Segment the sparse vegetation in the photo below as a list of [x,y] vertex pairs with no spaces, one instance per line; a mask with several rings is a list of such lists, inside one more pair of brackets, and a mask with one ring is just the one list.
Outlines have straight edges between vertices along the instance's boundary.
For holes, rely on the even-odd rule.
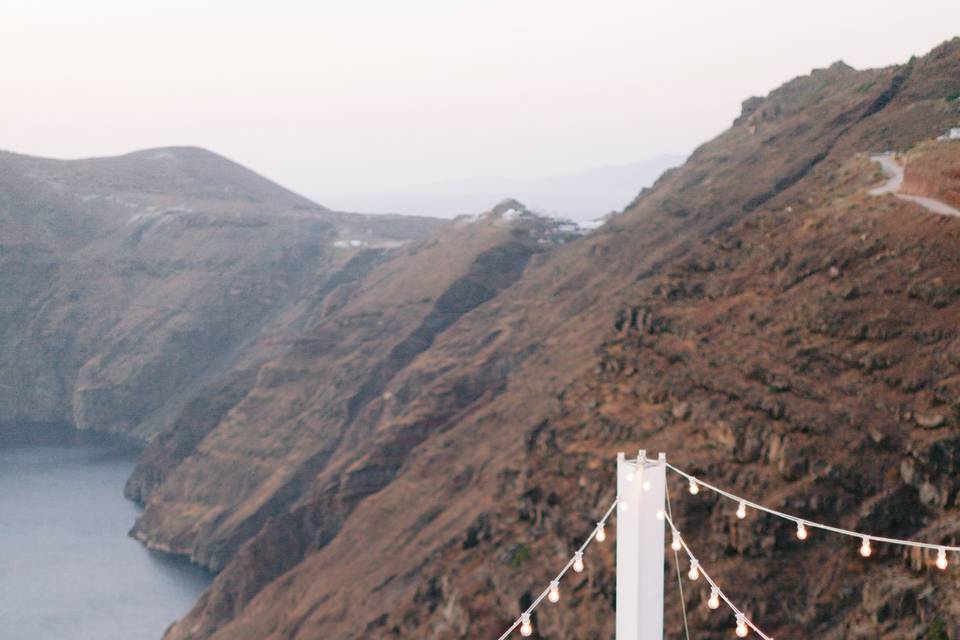
[[947,632],[946,623],[942,618],[938,616],[931,622],[926,635],[926,640],[949,640],[949,636]]
[[954,92],[946,97],[946,101],[949,103],[955,102],[959,100],[960,100],[960,92]]
[[530,551],[527,546],[520,544],[515,549],[510,560],[510,566],[515,569],[519,569],[523,564],[526,561],[530,558]]
[[870,81],[859,85],[855,88],[855,92],[859,94],[863,94],[867,92],[876,85],[876,81]]

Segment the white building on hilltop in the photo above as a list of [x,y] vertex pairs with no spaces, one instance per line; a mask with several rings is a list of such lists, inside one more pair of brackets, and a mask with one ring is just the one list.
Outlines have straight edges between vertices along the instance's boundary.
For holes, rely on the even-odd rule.
[[949,140],[960,140],[960,127],[956,127],[951,129],[944,135],[939,137],[938,140],[944,141]]

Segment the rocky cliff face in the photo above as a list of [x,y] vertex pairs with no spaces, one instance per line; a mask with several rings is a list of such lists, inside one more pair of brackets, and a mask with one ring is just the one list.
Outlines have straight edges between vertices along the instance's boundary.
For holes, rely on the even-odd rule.
[[[439,233],[404,249],[393,259],[381,262],[360,281],[345,281],[332,291],[316,316],[317,325],[290,345],[284,355],[260,366],[252,384],[237,401],[226,386],[219,422],[187,419],[179,429],[151,444],[135,477],[166,477],[137,523],[134,534],[154,547],[190,556],[194,561],[216,570],[223,568],[244,541],[256,534],[271,517],[280,515],[311,496],[312,487],[322,482],[341,512],[349,512],[357,502],[392,481],[408,452],[430,435],[430,424],[412,420],[397,432],[377,429],[385,413],[403,412],[418,391],[414,362],[466,314],[494,299],[520,277],[532,257],[568,238],[554,223],[527,213],[520,204],[506,202],[481,219],[461,219]],[[477,379],[468,387],[453,390],[452,405],[491,391],[508,372],[471,372]],[[139,498],[149,494],[145,487],[133,490]],[[326,524],[335,533],[338,517]],[[209,406],[203,405],[200,415],[208,415]],[[372,465],[357,465],[362,460],[375,461]]]
[[[954,41],[907,65],[860,72],[840,63],[789,82],[763,99],[750,99],[735,125],[635,199],[626,212],[589,238],[529,258],[522,268],[481,272],[503,283],[476,305],[459,304],[452,322],[433,323],[439,301],[478,259],[442,270],[447,280],[430,288],[431,303],[418,312],[399,311],[410,299],[392,298],[385,327],[406,327],[370,356],[376,372],[348,365],[370,332],[346,353],[336,349],[354,338],[327,328],[259,370],[255,387],[170,474],[150,500],[139,535],[224,569],[193,611],[168,632],[167,639],[210,638],[496,637],[543,586],[613,497],[612,460],[617,450],[664,449],[678,465],[779,507],[843,525],[909,537],[955,541],[957,411],[958,221],[924,212],[892,197],[874,200],[863,193],[877,173],[863,152],[905,148],[939,134],[960,116],[946,97],[960,89],[960,41]],[[829,638],[921,637],[938,618],[956,634],[956,574],[933,574],[922,556],[899,557],[883,551],[866,563],[840,540],[817,534],[802,549],[783,525],[754,516],[740,523],[728,505],[684,496],[672,486],[679,523],[721,582],[774,636],[804,633]],[[592,552],[589,571],[567,583],[561,606],[543,609],[535,623],[545,637],[600,638],[612,630],[614,584],[610,544]],[[697,607],[705,594],[687,590],[697,637],[726,637],[731,621]],[[364,291],[402,267],[399,261],[362,284],[330,318],[361,323]],[[252,471],[219,488],[213,479],[232,465]],[[669,626],[679,632],[678,595],[672,594]]]
[[124,432],[146,439],[169,426],[204,386],[277,350],[271,335],[302,332],[312,321],[306,301],[323,297],[323,282],[340,277],[356,250],[336,246],[356,237],[373,250],[419,236],[438,225],[429,221],[339,214],[324,209],[215,154],[189,147],[146,151],[115,158],[74,161],[57,161],[0,153],[0,264],[5,282],[0,294],[0,420],[24,422],[70,423],[78,427]]
[[[556,411],[530,435],[512,509],[498,509],[476,523],[481,541],[468,552],[448,549],[449,564],[433,575],[446,599],[460,596],[466,585],[449,577],[455,564],[500,553],[504,566],[490,571],[493,584],[515,581],[530,587],[518,592],[521,601],[536,594],[530,574],[543,575],[562,557],[555,538],[572,543],[590,532],[590,517],[611,500],[609,458],[631,438],[666,452],[689,471],[740,494],[760,497],[768,506],[848,528],[951,544],[958,539],[955,477],[960,396],[956,390],[959,264],[954,257],[960,225],[891,198],[878,202],[863,194],[874,168],[862,157],[836,170],[831,187],[814,191],[811,206],[760,212],[713,237],[636,290],[634,301],[614,317],[608,340],[598,350],[594,374],[562,390]],[[800,544],[791,524],[752,513],[742,522],[735,517],[736,504],[688,494],[684,482],[671,477],[672,507],[689,543],[731,596],[776,637],[871,638],[924,637],[933,619],[946,620],[952,637],[958,620],[956,575],[932,567],[934,556],[881,548],[868,562],[856,555],[856,542],[819,532]],[[566,607],[542,611],[537,624],[545,636],[597,637],[610,632],[614,592],[611,546],[592,555],[590,575],[568,583]],[[731,635],[731,618],[706,608],[707,592],[684,579],[688,609],[697,637],[722,638]],[[682,634],[675,577],[670,575],[668,621],[674,634]]]

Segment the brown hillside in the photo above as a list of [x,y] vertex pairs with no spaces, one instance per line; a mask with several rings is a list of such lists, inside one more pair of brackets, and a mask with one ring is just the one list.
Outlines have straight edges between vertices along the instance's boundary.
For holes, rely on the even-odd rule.
[[[216,154],[192,147],[148,150],[115,158],[61,161],[0,152],[0,270],[3,274],[0,308],[0,422],[73,424],[79,428],[124,432],[146,439],[168,427],[187,404],[220,379],[280,351],[270,338],[276,335],[299,335],[311,322],[308,300],[321,298],[329,283],[352,277],[351,258],[363,249],[383,253],[405,239],[415,238],[440,225],[437,221],[343,214],[329,211]],[[335,243],[357,237],[370,245],[360,249],[340,249]]]
[[947,142],[929,142],[910,151],[907,155],[902,193],[930,197],[943,201],[956,208],[960,208],[960,153],[957,149],[958,143],[953,141]]
[[[510,220],[502,213],[524,211],[518,203],[507,202],[479,220],[460,219],[438,233],[405,249],[402,256],[371,269],[363,281],[343,283],[330,294],[315,315],[318,324],[289,347],[285,356],[260,367],[253,385],[216,424],[195,424],[187,413],[174,438],[163,437],[150,447],[136,477],[170,476],[149,501],[134,533],[154,547],[190,556],[194,561],[218,570],[225,565],[238,546],[267,521],[303,499],[311,484],[331,478],[344,483],[343,510],[391,480],[408,452],[430,433],[426,425],[412,425],[400,435],[377,433],[376,421],[389,401],[404,402],[413,390],[390,391],[395,378],[463,315],[492,299],[519,278],[530,258],[564,239],[553,222],[528,214]],[[376,460],[376,468],[354,472],[351,468],[360,457]],[[489,393],[483,380],[460,394]]]
[[[529,600],[613,497],[610,460],[631,441],[670,452],[674,463],[716,484],[774,507],[831,524],[888,535],[955,544],[960,537],[956,515],[960,461],[960,336],[957,332],[960,294],[960,221],[931,214],[890,197],[880,203],[862,193],[874,169],[860,157],[836,173],[836,186],[815,195],[825,203],[805,210],[762,212],[702,243],[689,256],[637,288],[634,301],[613,317],[608,339],[597,352],[595,373],[561,391],[555,412],[529,432],[523,463],[513,466],[513,500],[505,499],[476,520],[460,544],[442,551],[411,605],[389,616],[406,638],[437,633],[443,607],[462,606],[460,636],[472,635],[467,629],[496,630],[485,612],[512,604],[498,597],[511,585],[520,605]],[[856,555],[857,542],[816,531],[806,543],[797,542],[792,524],[751,513],[743,523],[734,516],[736,505],[705,494],[693,498],[675,475],[670,484],[673,508],[691,546],[732,598],[776,637],[869,638],[921,637],[930,621],[941,616],[956,632],[959,580],[932,567],[933,557],[882,548],[867,562]],[[613,544],[592,546],[588,572],[566,584],[563,606],[542,608],[536,620],[542,637],[591,638],[613,633]],[[695,638],[730,638],[732,622],[726,612],[709,613],[702,584],[694,588],[684,579]],[[683,633],[674,575],[668,587],[668,632]]]
[[[277,374],[283,385],[260,384],[250,396],[257,414],[228,413],[152,497],[148,513],[174,515],[141,521],[140,534],[151,540],[172,540],[187,522],[231,523],[236,503],[215,497],[223,491],[291,505],[256,528],[233,527],[230,541],[189,533],[193,557],[226,567],[196,607],[166,638],[476,638],[497,636],[589,530],[612,495],[612,459],[616,450],[666,449],[675,463],[779,506],[875,531],[947,539],[954,534],[956,450],[957,220],[933,216],[893,198],[871,199],[861,191],[876,173],[860,153],[907,146],[935,136],[957,119],[957,106],[943,99],[960,88],[960,39],[906,65],[860,72],[840,63],[785,84],[765,98],[748,100],[737,123],[637,198],[626,213],[592,237],[530,260],[521,277],[435,334],[428,347],[389,372],[355,415],[327,464],[296,486],[274,482],[288,470],[287,450],[255,445],[261,434],[295,443],[299,432],[325,424],[323,412],[343,412],[343,397],[325,402],[327,354],[296,350],[260,371],[259,381]],[[883,551],[865,564],[841,544],[816,536],[801,552],[776,525],[754,516],[737,530],[725,506],[675,494],[681,525],[719,578],[773,635],[816,632],[817,637],[915,637],[939,614],[957,631],[954,576],[917,572]],[[537,626],[549,637],[594,638],[610,631],[613,585],[608,546],[580,581],[567,584],[564,604],[538,613]],[[240,461],[253,470],[248,483],[219,488],[203,469]],[[730,634],[730,621],[701,615],[692,617],[701,638]]]

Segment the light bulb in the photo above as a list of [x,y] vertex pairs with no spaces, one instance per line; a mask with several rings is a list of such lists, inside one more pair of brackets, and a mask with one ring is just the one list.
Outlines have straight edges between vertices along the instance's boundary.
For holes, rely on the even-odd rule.
[[699,576],[699,562],[695,559],[691,560],[690,568],[688,573],[688,577],[692,580],[697,580]]
[[944,570],[948,568],[948,562],[946,554],[946,549],[940,548],[938,551],[938,557],[937,555],[936,565],[939,569]]
[[620,500],[622,501],[619,501],[619,506],[622,511],[627,511],[628,509],[628,503],[625,501]]
[[651,484],[649,480],[644,480],[642,484],[642,487],[644,491],[649,491],[651,488]]
[[662,521],[665,517],[665,513],[663,509],[658,509],[656,512],[656,519]]
[[583,571],[584,567],[582,555],[582,552],[576,552],[574,557],[574,561],[572,566],[575,572],[579,573]]
[[527,637],[531,636],[533,632],[532,625],[530,619],[530,614],[524,613],[521,617],[521,621],[520,632],[522,636]]
[[699,492],[699,487],[697,482],[694,478],[690,478],[689,483],[689,493],[692,495],[697,495]]
[[798,539],[803,540],[807,540],[808,533],[804,523],[802,521],[797,523],[797,530],[796,535]]
[[749,632],[746,622],[745,618],[742,614],[738,614],[737,617],[736,635],[739,637],[746,637]]
[[865,535],[862,539],[862,544],[860,550],[860,554],[865,558],[870,557],[872,553],[870,538]]
[[558,581],[554,581],[550,583],[550,588],[548,598],[550,602],[554,603],[558,602],[560,598],[559,589],[559,585]]
[[631,470],[627,472],[626,476],[626,480],[629,482],[633,482],[635,478],[635,472]]
[[745,502],[741,501],[736,512],[736,516],[740,519],[744,519],[747,515]]
[[681,542],[679,533],[675,530],[673,533],[673,538],[671,546],[674,551],[678,551],[683,547]]
[[602,522],[597,524],[597,526],[595,538],[598,542],[602,542],[606,540],[605,526]]
[[720,606],[719,592],[716,587],[712,587],[710,596],[707,602],[708,607],[713,610],[715,610]]

